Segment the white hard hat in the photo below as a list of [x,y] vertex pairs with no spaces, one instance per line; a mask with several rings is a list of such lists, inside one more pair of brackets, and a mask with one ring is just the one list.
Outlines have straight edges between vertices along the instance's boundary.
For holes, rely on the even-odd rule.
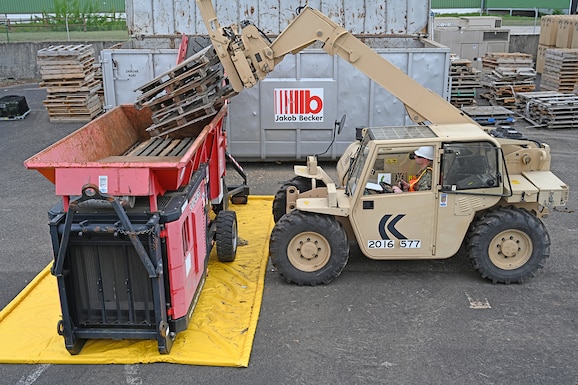
[[422,146],[417,149],[414,153],[416,155],[420,157],[425,158],[431,160],[433,160],[434,156],[434,150],[432,146]]

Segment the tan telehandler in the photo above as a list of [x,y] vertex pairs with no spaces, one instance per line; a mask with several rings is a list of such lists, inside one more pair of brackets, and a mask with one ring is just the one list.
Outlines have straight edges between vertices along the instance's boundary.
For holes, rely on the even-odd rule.
[[[349,258],[349,241],[357,241],[362,252],[369,258],[382,260],[405,259],[444,259],[456,254],[463,242],[470,258],[481,275],[495,283],[520,282],[535,275],[549,256],[550,238],[541,219],[547,216],[549,207],[563,206],[568,199],[569,187],[550,171],[550,149],[548,145],[530,140],[511,130],[495,130],[488,132],[440,96],[423,87],[351,34],[318,11],[304,6],[288,27],[272,42],[255,26],[248,23],[220,27],[211,0],[197,0],[213,45],[236,92],[251,87],[273,70],[286,54],[298,52],[318,41],[329,55],[338,55],[386,89],[403,103],[414,125],[399,127],[369,127],[362,130],[360,139],[350,145],[338,162],[337,169],[338,180],[334,181],[318,166],[316,156],[309,157],[306,166],[295,166],[296,176],[281,187],[274,200],[273,213],[276,223],[270,238],[270,254],[274,265],[287,280],[301,285],[325,284],[340,275]],[[393,191],[418,181],[422,173],[414,158],[425,153],[430,160],[427,170],[430,183],[424,188],[398,193]],[[343,120],[335,125],[343,128]]]

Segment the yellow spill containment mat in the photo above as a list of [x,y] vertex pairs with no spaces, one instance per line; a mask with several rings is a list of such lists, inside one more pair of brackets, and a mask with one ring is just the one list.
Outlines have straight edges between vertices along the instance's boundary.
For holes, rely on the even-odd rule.
[[244,367],[248,365],[260,310],[268,255],[268,241],[273,222],[271,211],[272,197],[250,197],[248,205],[233,205],[229,207],[237,212],[239,237],[249,243],[238,247],[236,260],[231,263],[219,263],[213,253],[210,258],[207,279],[187,330],[178,334],[170,354],[164,355],[158,353],[156,340],[89,340],[79,354],[72,357],[65,348],[63,337],[58,335],[56,327],[61,315],[56,279],[49,272],[49,267],[45,268],[13,301],[0,312],[0,363],[41,363],[64,364],[127,364],[160,362],[183,364]]

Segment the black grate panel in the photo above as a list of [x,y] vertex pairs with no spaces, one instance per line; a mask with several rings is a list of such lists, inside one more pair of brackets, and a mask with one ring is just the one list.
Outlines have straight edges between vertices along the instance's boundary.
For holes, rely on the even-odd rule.
[[[70,242],[67,252],[67,268],[73,273],[67,275],[67,290],[72,290],[73,303],[69,303],[73,322],[80,327],[121,327],[125,325],[132,327],[140,325],[146,328],[156,324],[153,297],[153,292],[150,279],[136,252],[131,244],[126,242],[111,242],[110,238],[106,237],[101,244],[92,242],[77,244]],[[148,244],[144,238],[143,244]]]

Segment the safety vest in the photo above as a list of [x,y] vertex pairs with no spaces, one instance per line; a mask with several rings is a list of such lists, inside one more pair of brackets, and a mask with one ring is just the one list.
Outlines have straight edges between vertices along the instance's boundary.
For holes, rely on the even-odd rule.
[[417,185],[419,181],[428,170],[433,172],[433,171],[432,167],[426,167],[420,174],[417,178],[414,179],[409,182],[409,191],[412,192],[417,191],[416,188]]

